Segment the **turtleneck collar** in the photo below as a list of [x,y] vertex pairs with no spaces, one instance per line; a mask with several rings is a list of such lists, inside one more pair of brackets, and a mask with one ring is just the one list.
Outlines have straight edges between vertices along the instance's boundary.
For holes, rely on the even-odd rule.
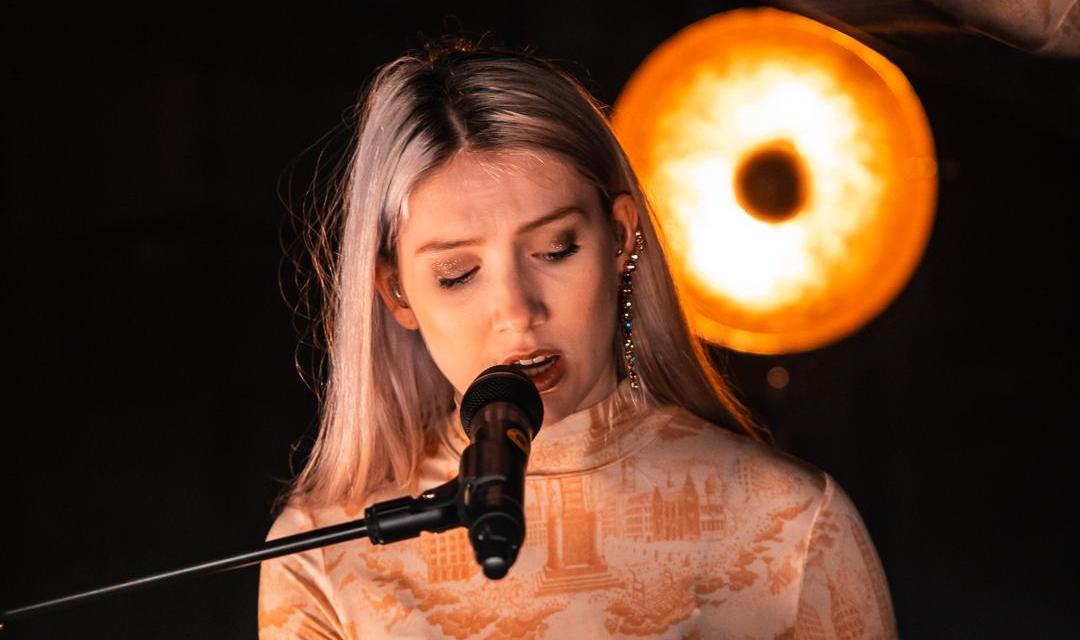
[[[532,444],[528,466],[527,476],[536,477],[582,473],[606,466],[640,449],[655,438],[660,423],[651,419],[656,413],[642,395],[630,388],[628,381],[624,379],[608,397],[593,405],[569,415],[557,422],[544,425]],[[460,459],[461,452],[469,442],[458,418],[458,412],[454,411],[449,431],[452,437],[444,444],[455,462]]]

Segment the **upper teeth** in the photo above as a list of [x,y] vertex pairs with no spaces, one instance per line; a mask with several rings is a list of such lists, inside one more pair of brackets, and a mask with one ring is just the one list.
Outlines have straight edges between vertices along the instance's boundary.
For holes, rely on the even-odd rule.
[[551,357],[550,355],[542,355],[531,359],[518,360],[514,363],[519,365],[526,366],[539,363],[544,361]]

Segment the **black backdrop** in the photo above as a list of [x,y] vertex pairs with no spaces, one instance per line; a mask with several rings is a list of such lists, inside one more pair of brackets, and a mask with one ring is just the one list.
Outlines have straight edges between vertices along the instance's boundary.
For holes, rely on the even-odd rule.
[[[143,5],[60,7],[10,1],[4,4],[5,104],[3,167],[9,397],[3,422],[3,546],[0,555],[0,607],[5,608],[238,549],[261,540],[270,524],[270,505],[289,473],[290,444],[313,432],[315,403],[293,370],[294,317],[279,292],[282,246],[293,239],[279,196],[290,178],[302,191],[321,147],[340,139],[341,121],[375,67],[430,36],[461,28],[571,62],[598,96],[610,103],[642,57],[678,29],[731,3],[669,2],[650,7],[573,2],[516,5],[484,2],[453,8],[392,2],[302,4],[269,9]],[[1066,397],[1072,392],[1066,307],[1073,297],[1071,215],[1076,213],[1078,128],[1056,114],[1080,114],[1078,64],[1035,59],[987,40],[901,40],[902,61],[930,117],[940,155],[939,213],[924,260],[899,299],[859,333],[827,348],[796,356],[760,357],[718,352],[744,397],[789,451],[833,473],[858,504],[884,562],[904,637],[1047,637],[1065,633],[1076,590],[1071,455],[1064,443]],[[117,598],[27,622],[9,632],[12,638],[226,638],[255,636],[257,572],[252,569]],[[790,370],[791,384],[780,392],[765,384],[765,371],[778,364]],[[990,86],[964,79],[998,77]]]

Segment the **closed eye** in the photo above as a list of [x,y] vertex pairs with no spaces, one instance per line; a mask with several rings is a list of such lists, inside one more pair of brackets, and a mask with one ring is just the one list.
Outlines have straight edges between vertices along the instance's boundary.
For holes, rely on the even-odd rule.
[[447,289],[456,287],[467,282],[472,279],[472,278],[478,270],[480,266],[476,266],[459,276],[451,278],[438,278],[439,286]]
[[566,248],[559,251],[545,253],[541,254],[543,258],[548,261],[555,262],[561,261],[577,253],[581,248],[579,244],[573,242],[569,242]]
[[[560,262],[579,252],[581,246],[575,242],[569,242],[564,249],[557,251],[538,254],[541,259],[550,262]],[[459,276],[448,278],[437,278],[439,286],[446,289],[451,289],[457,287],[470,281],[479,269],[478,265]]]
[[565,249],[554,251],[550,251],[550,253],[542,254],[544,260],[548,260],[550,262],[556,262],[564,260],[577,253],[581,249],[581,245],[572,242],[565,247]]

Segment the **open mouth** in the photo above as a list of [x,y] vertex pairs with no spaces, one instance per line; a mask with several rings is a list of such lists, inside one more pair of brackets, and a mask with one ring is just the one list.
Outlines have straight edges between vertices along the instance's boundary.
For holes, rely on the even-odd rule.
[[515,360],[508,363],[530,378],[541,394],[548,392],[556,386],[562,378],[565,372],[565,367],[562,357],[556,353],[547,353],[528,358]]
[[550,369],[558,360],[560,356],[553,354],[548,354],[525,360],[518,360],[510,364],[517,368],[526,375],[533,377],[540,375]]

